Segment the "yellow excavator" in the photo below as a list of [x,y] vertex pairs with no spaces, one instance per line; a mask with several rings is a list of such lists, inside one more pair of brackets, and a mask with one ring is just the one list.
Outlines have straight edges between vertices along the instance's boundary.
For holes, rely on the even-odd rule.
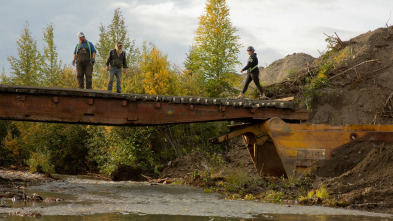
[[333,157],[336,149],[350,143],[357,142],[393,142],[393,125],[354,125],[334,126],[322,124],[289,124],[278,118],[273,118],[266,121],[257,123],[229,126],[230,132],[225,135],[212,139],[212,143],[218,143],[226,141],[234,137],[242,135],[245,141],[254,164],[258,172],[262,176],[267,175],[279,177],[285,177],[298,176],[310,171],[314,167],[319,167]]

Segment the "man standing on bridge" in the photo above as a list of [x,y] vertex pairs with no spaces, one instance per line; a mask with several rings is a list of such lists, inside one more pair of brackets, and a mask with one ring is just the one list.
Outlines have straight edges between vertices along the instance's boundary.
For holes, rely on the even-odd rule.
[[86,40],[84,33],[78,31],[77,36],[79,38],[79,42],[76,46],[74,52],[73,61],[72,63],[74,67],[76,63],[78,86],[79,89],[84,89],[84,78],[86,78],[86,89],[92,89],[92,78],[93,66],[95,62],[96,50],[93,44],[90,42]]
[[106,71],[110,70],[110,77],[108,85],[108,91],[112,91],[114,76],[116,76],[116,87],[117,93],[121,93],[121,77],[122,73],[121,69],[123,68],[123,72],[125,75],[127,67],[126,54],[122,49],[122,43],[118,41],[115,45],[115,49],[111,50],[107,59],[106,64]]
[[263,92],[262,86],[260,85],[259,78],[259,72],[257,54],[255,53],[255,49],[251,46],[247,47],[247,51],[250,56],[247,65],[241,70],[241,74],[244,70],[247,70],[247,76],[245,84],[242,93],[236,98],[240,98],[239,99],[244,97],[244,94],[247,90],[249,85],[253,80],[258,89],[259,89],[260,93],[259,99],[267,99],[267,98]]

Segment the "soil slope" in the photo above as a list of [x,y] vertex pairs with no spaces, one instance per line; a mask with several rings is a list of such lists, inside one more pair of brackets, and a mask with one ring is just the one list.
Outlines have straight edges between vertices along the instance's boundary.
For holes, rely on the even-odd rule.
[[[294,53],[276,61],[272,63],[267,67],[265,68],[259,65],[260,75],[259,74],[261,84],[265,86],[274,84],[279,83],[288,79],[298,72],[302,72],[306,71],[306,64],[310,64],[314,62],[315,58],[307,54],[303,53]],[[242,74],[242,83],[235,89],[241,90],[243,89],[244,83],[247,77],[247,74]],[[252,81],[249,86],[249,93],[252,93],[257,90],[255,85]],[[262,63],[262,61],[259,62]]]
[[[393,80],[393,27],[377,29],[358,36],[342,43],[342,48],[335,56],[341,56],[345,50],[346,54],[340,62],[335,61],[335,68],[329,72],[329,86],[317,91],[318,96],[312,101],[312,111],[309,119],[309,123],[323,123],[333,125],[358,124],[393,124],[392,112]],[[349,144],[336,150],[335,157],[315,173],[323,181],[318,184],[327,186],[337,199],[346,201],[356,208],[393,208],[393,144],[375,143],[359,143],[355,144]]]
[[393,27],[388,28],[381,28],[356,37],[347,42],[344,42],[348,54],[329,75],[330,81],[330,86],[319,91],[320,96],[313,102],[313,111],[309,119],[310,123],[326,123],[335,125],[350,124],[382,124],[393,123],[390,113],[386,113],[386,108],[390,110],[390,101],[387,100],[393,91]]
[[303,53],[294,53],[276,61],[271,64],[266,68],[260,67],[260,78],[264,85],[268,85],[280,82],[288,78],[293,74],[297,73],[306,67],[305,63],[312,63],[316,59],[311,56],[307,54]]
[[[350,204],[352,208],[365,208],[369,209],[374,208],[393,208],[393,144],[387,144],[381,143],[375,144],[364,143],[364,144],[351,145],[347,148],[358,151],[357,153],[347,155],[348,159],[344,161],[355,161],[356,163],[348,166],[349,170],[346,171],[323,182],[334,195],[337,199],[346,201]],[[333,163],[332,165],[328,165],[327,167],[334,167],[344,163]],[[357,155],[359,160],[354,157]],[[336,162],[336,159],[331,160]]]

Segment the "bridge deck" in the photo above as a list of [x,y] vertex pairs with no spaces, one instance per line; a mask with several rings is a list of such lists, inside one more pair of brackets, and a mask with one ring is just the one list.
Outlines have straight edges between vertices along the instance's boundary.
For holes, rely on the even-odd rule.
[[111,93],[106,91],[71,89],[36,87],[0,85],[0,119],[11,120],[73,123],[84,124],[115,125],[152,125],[217,121],[239,120],[243,121],[264,120],[276,117],[286,120],[294,120],[298,121],[307,120],[308,115],[307,111],[298,108],[298,104],[286,101],[262,100],[238,99],[192,97],[145,95]]

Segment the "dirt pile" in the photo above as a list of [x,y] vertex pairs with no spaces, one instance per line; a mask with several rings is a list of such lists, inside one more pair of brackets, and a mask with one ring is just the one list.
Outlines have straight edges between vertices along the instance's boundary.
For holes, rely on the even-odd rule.
[[161,175],[162,178],[183,178],[191,175],[195,172],[201,172],[208,171],[212,169],[214,170],[216,176],[224,176],[232,171],[236,170],[240,170],[245,173],[256,174],[257,173],[243,139],[239,138],[236,138],[236,142],[231,143],[231,147],[228,152],[220,156],[215,160],[208,156],[204,153],[198,152],[194,152],[185,156],[181,157],[169,162],[162,172]]
[[[392,112],[393,82],[393,27],[381,28],[358,36],[342,43],[342,49],[335,54],[332,60],[334,67],[328,72],[329,85],[316,91],[317,96],[312,101],[312,111],[309,119],[309,123],[324,123],[332,125],[357,124],[393,124]],[[347,145],[337,149],[334,158],[318,170],[315,174],[323,180],[320,184],[327,186],[337,199],[346,201],[354,208],[393,208],[393,162],[393,144],[375,143],[357,143]],[[319,59],[312,65],[320,65]]]
[[306,67],[306,63],[310,64],[316,59],[308,54],[302,53],[294,53],[276,61],[271,64],[266,68],[260,67],[260,79],[264,85],[268,85],[280,82],[290,77],[294,74],[299,72]]
[[207,158],[205,154],[200,152],[194,152],[192,153],[181,157],[169,162],[168,163],[167,167],[165,167],[161,174],[162,179],[163,178],[180,178],[185,177],[190,175],[196,171],[207,170],[209,169],[210,165]]
[[338,148],[333,152],[334,157],[328,161],[318,170],[314,173],[318,176],[328,178],[335,177],[339,176],[348,171],[352,169],[362,161],[373,148],[375,148],[375,144],[371,143],[351,143]]
[[[307,54],[303,53],[294,53],[276,61],[271,64],[265,68],[260,65],[259,67],[260,73],[260,81],[264,86],[269,85],[275,84],[286,80],[293,77],[296,73],[305,72],[307,68],[306,64],[310,64],[314,62],[315,58]],[[247,77],[247,74],[242,74],[243,83],[236,89],[241,90],[243,89],[244,83]],[[252,94],[252,91],[257,91],[255,84],[251,83],[249,86],[249,90]]]
[[337,53],[332,61],[335,68],[329,72],[328,78],[330,82],[329,86],[318,91],[319,96],[312,102],[312,110],[309,121],[311,123],[326,123],[334,125],[351,124],[389,124],[393,123],[390,112],[391,102],[388,98],[393,93],[393,27],[388,28],[382,28],[361,35],[343,43],[346,47]]
[[257,174],[257,171],[253,163],[245,143],[243,139],[239,139],[235,144],[233,148],[225,155],[225,159],[227,167],[232,168],[230,169],[240,168],[247,173],[253,174]]
[[[332,173],[326,173],[326,171],[319,171],[318,174],[325,174],[333,175],[335,170],[336,174],[337,175],[323,181],[323,185],[326,185],[333,195],[339,200],[343,200],[349,203],[352,208],[365,208],[369,209],[380,208],[393,208],[393,181],[393,144],[377,143],[377,144],[361,143],[347,146],[348,149],[360,153],[353,153],[346,156],[349,158],[342,163],[338,163],[336,159],[332,159],[332,164],[326,167],[332,169],[341,164],[345,168],[345,162],[355,161],[355,163],[348,165],[349,170],[344,171],[344,169],[333,170]],[[358,159],[354,158],[357,154]],[[343,157],[338,157],[338,159]],[[322,168],[323,170],[327,168]]]

